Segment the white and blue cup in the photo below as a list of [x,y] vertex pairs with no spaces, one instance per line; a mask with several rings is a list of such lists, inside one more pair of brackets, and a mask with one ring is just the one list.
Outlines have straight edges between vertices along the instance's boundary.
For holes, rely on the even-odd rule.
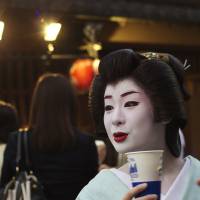
[[127,159],[129,163],[129,171],[131,179],[132,186],[134,187],[140,184],[145,183],[148,185],[146,189],[135,197],[140,197],[144,196],[148,194],[155,194],[158,196],[158,200],[160,200],[161,192],[161,175],[162,171],[163,155],[163,150],[153,150],[151,151],[146,151],[130,152],[126,153]]

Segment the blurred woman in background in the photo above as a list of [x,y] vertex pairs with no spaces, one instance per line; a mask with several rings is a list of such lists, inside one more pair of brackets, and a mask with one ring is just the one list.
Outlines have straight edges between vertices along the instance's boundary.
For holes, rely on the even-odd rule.
[[[90,179],[96,175],[98,168],[98,159],[97,152],[93,138],[86,135],[76,128],[76,101],[73,89],[68,79],[62,75],[58,74],[45,74],[39,78],[33,93],[31,108],[30,113],[28,137],[32,167],[34,173],[37,177],[44,187],[44,192],[48,200],[56,200],[60,199],[74,200],[81,188],[88,183]],[[3,172],[1,180],[1,186],[5,186],[15,173],[15,163],[17,139],[17,133],[14,133],[10,139],[5,152],[5,157],[3,167]]]

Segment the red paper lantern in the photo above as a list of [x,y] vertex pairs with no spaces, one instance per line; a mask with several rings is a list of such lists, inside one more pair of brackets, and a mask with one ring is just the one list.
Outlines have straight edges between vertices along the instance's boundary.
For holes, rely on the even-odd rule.
[[70,75],[74,84],[75,85],[77,89],[82,91],[84,90],[88,90],[92,81],[92,80],[94,76],[93,64],[93,60],[91,59],[77,59],[73,64],[70,70]]

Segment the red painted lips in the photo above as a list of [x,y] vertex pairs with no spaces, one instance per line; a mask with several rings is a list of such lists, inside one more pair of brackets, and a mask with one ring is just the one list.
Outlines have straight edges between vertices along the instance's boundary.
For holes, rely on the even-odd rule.
[[120,143],[124,141],[125,141],[128,136],[128,134],[126,133],[120,132],[116,132],[118,133],[114,133],[113,135],[115,142]]

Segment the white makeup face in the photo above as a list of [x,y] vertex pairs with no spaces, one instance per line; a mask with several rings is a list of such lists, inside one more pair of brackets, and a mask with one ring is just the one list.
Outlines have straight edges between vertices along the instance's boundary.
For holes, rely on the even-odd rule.
[[108,84],[105,91],[104,98],[104,104],[105,108],[104,115],[104,124],[109,138],[115,148],[119,153],[123,153],[133,151],[137,151],[157,149],[164,140],[164,125],[160,123],[154,123],[153,109],[150,100],[141,88],[131,79],[125,79],[115,84]]

